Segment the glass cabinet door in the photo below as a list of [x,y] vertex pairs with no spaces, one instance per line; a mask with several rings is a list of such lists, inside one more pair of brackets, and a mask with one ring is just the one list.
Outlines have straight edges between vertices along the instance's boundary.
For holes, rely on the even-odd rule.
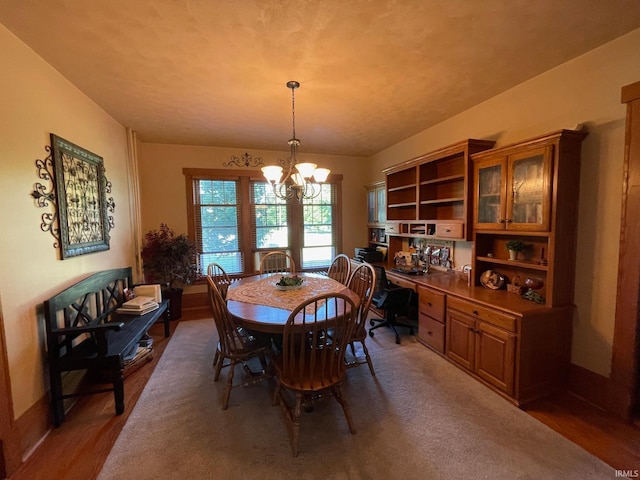
[[368,219],[368,223],[376,223],[376,194],[375,189],[369,189],[367,193],[367,199]]
[[481,229],[500,229],[504,228],[505,211],[504,194],[505,172],[505,161],[502,159],[493,159],[478,163],[475,167],[475,176],[477,180],[475,190],[476,204],[475,227]]
[[386,187],[382,186],[377,188],[376,192],[377,198],[376,206],[377,214],[377,222],[382,223],[386,222]]
[[551,153],[549,146],[545,148],[510,156],[508,160],[509,170],[507,186],[507,229],[520,230],[530,230],[543,231],[549,228],[550,187],[549,183],[550,179]]

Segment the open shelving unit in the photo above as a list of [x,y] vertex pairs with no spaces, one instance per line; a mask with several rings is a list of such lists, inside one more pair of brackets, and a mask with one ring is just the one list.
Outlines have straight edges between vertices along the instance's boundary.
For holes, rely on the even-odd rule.
[[398,222],[397,228],[391,230],[390,235],[429,237],[471,240],[471,230],[472,210],[469,205],[471,186],[470,155],[493,147],[494,141],[469,139],[413,159],[385,170],[387,189],[387,221]]

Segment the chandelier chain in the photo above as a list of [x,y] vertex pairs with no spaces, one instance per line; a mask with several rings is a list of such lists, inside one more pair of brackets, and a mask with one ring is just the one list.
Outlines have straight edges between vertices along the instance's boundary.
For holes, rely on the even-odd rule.
[[[316,163],[306,162],[298,163],[297,156],[297,148],[300,144],[300,140],[296,138],[295,117],[295,89],[301,85],[296,81],[289,81],[286,85],[292,92],[292,131],[293,137],[287,142],[290,146],[290,156],[286,161],[280,160],[280,166],[266,166],[262,168],[263,174],[272,187],[274,193],[279,199],[296,198],[300,201],[317,197],[321,191],[321,186],[326,180],[330,170],[325,168],[317,168]],[[288,170],[283,173],[283,167]],[[298,173],[293,173],[295,168]]]

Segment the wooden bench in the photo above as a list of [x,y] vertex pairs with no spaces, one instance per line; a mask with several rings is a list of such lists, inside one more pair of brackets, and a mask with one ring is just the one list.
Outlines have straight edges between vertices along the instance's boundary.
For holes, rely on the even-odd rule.
[[[103,271],[90,276],[52,297],[44,302],[51,397],[53,423],[57,428],[65,419],[64,399],[80,395],[114,391],[116,415],[124,412],[124,366],[126,357],[136,350],[139,342],[153,324],[163,317],[165,338],[170,334],[169,300],[163,300],[158,309],[143,315],[118,314],[116,310],[125,301],[124,288],[132,289],[132,268],[128,267]],[[67,394],[63,393],[63,372],[84,369],[99,371],[107,376],[108,380],[113,386],[107,389],[75,392]]]

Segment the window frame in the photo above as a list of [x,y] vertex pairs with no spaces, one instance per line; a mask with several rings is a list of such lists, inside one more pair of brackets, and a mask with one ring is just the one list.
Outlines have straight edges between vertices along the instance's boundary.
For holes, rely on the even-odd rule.
[[[237,193],[239,197],[240,237],[239,244],[243,259],[243,273],[231,275],[235,277],[242,277],[256,274],[259,269],[256,253],[265,250],[256,248],[253,244],[255,233],[251,224],[251,198],[250,194],[251,182],[266,182],[261,172],[256,170],[183,168],[187,205],[187,221],[189,238],[196,241],[195,193],[193,189],[195,180],[216,180],[225,181],[232,180],[238,182]],[[303,205],[295,198],[287,199],[287,210],[291,227],[289,231],[289,250],[299,271],[316,271],[324,267],[315,267],[311,269],[302,269],[303,227]],[[342,175],[331,173],[325,183],[334,184],[335,200],[334,218],[332,223],[333,243],[335,247],[336,254],[342,251],[342,240],[343,236],[342,221]],[[198,249],[200,254],[200,245]]]

